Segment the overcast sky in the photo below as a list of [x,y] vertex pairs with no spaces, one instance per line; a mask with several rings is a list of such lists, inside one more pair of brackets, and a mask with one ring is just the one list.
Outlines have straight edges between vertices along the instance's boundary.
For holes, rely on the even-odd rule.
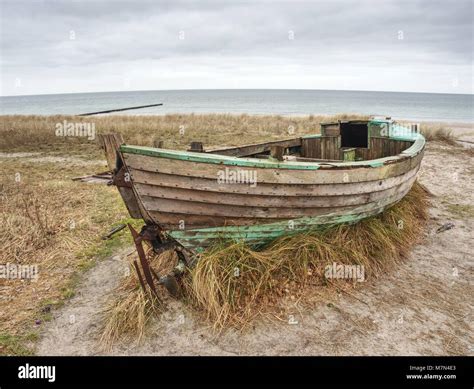
[[131,90],[206,89],[238,88],[331,89],[460,93],[473,93],[473,4],[472,0],[440,1],[367,0],[361,1],[274,1],[224,2],[94,1],[1,1],[1,95],[13,95]]

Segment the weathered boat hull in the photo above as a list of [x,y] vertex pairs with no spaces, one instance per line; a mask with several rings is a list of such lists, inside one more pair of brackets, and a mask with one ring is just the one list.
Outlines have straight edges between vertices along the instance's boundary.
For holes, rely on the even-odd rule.
[[[262,160],[255,158],[240,158],[230,155],[177,151],[144,147],[121,145],[120,155],[129,178],[130,183],[126,189],[129,199],[127,205],[132,216],[143,218],[147,224],[157,225],[183,246],[193,251],[198,251],[213,244],[218,239],[244,240],[253,245],[260,245],[280,236],[343,223],[352,223],[379,213],[401,200],[413,185],[423,156],[425,141],[421,135],[414,134],[400,138],[386,136],[387,149],[393,147],[386,157],[363,161],[320,163],[313,162]],[[223,177],[239,176],[256,176],[255,182],[240,183],[218,180]],[[318,139],[316,137],[301,138],[302,145],[308,139]]]

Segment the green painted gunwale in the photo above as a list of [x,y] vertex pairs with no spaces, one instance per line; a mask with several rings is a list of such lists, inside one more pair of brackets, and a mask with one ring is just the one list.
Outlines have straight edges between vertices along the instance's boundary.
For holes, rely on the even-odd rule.
[[388,162],[393,162],[405,157],[413,157],[423,150],[425,143],[425,138],[420,134],[416,133],[415,135],[403,137],[389,138],[402,141],[414,141],[412,146],[397,156],[387,157],[364,161],[332,162],[330,163],[285,161],[263,160],[255,158],[241,158],[216,154],[199,153],[195,152],[155,148],[142,146],[123,145],[119,148],[122,153],[126,153],[142,155],[153,157],[187,161],[201,163],[216,164],[230,166],[279,169],[304,170],[319,170],[321,166],[339,168],[370,167],[379,167]]

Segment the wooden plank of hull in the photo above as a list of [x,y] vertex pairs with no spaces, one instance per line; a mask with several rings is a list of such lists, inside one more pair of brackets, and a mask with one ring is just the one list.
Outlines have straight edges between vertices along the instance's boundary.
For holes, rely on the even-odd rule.
[[326,170],[323,164],[319,170],[294,170],[274,168],[255,168],[227,167],[222,165],[194,162],[176,159],[169,159],[124,153],[124,158],[128,167],[132,169],[169,174],[179,174],[184,176],[217,179],[225,168],[236,173],[244,171],[251,171],[257,174],[257,184],[263,183],[286,184],[337,184],[347,182],[360,182],[380,180],[396,176],[407,172],[419,164],[423,156],[422,152],[412,158],[408,156],[392,163],[375,167],[347,168],[348,169],[331,168],[331,163]]
[[[393,203],[401,199],[408,191],[411,187],[411,183],[392,195],[388,196],[376,201],[372,201],[365,204],[352,206],[335,207],[329,206],[325,207],[305,208],[286,208],[238,206],[231,206],[219,204],[210,204],[187,201],[180,201],[165,199],[160,199],[144,196],[140,197],[144,207],[157,224],[160,222],[158,215],[154,212],[173,214],[175,215],[174,229],[178,229],[181,219],[186,223],[186,216],[191,215],[220,218],[220,222],[224,225],[228,224],[227,220],[231,218],[232,224],[237,225],[242,224],[238,220],[242,218],[247,219],[259,218],[262,219],[268,218],[273,219],[294,219],[304,217],[312,217],[330,214],[347,214],[370,211],[381,206],[385,206]],[[219,222],[216,218],[215,224]]]
[[238,218],[220,217],[201,215],[190,215],[153,211],[149,212],[152,222],[158,224],[163,228],[167,230],[191,229],[211,227],[234,226],[244,226],[269,223],[281,221],[281,218]]
[[211,192],[216,195],[223,193],[290,197],[295,196],[332,196],[365,194],[385,190],[394,187],[416,175],[420,166],[417,166],[404,174],[382,180],[358,183],[318,184],[297,185],[293,184],[271,184],[259,183],[254,187],[243,184],[219,184],[216,179],[184,176],[179,175],[180,171],[175,174],[164,174],[131,169],[130,171],[132,180],[135,185],[142,184],[149,186],[186,189],[197,191],[206,191]]
[[[308,196],[286,196],[284,195],[276,196],[245,194],[239,194],[222,192],[218,194],[214,192],[191,189],[184,189],[180,187],[166,187],[139,183],[135,182],[135,187],[138,193],[141,197],[161,199],[168,199],[180,201],[190,201],[210,204],[241,205],[246,205],[250,207],[299,207],[303,208],[341,206],[361,205],[371,201],[375,201],[394,194],[408,186],[411,186],[416,177],[413,173],[410,178],[398,185],[381,191],[372,191],[367,193],[355,195],[351,194],[345,195],[340,195],[336,192],[329,196],[319,196],[315,194]],[[379,186],[378,183],[374,186]]]
[[327,224],[336,221],[339,223],[350,223],[361,217],[369,217],[378,214],[383,210],[395,204],[396,202],[386,205],[382,205],[377,208],[373,208],[372,211],[364,210],[365,207],[358,208],[354,213],[342,214],[330,214],[314,217],[308,217],[292,219],[283,219],[270,223],[262,223],[257,225],[237,226],[223,226],[212,228],[190,229],[184,229],[170,232],[175,236],[182,236],[184,235],[197,237],[198,236],[204,237],[207,235],[214,235],[224,233],[237,233],[237,234],[254,232],[254,236],[263,235],[267,233],[277,232],[282,230],[286,231],[297,230],[303,231],[323,224]]
[[158,225],[162,228],[169,231],[175,231],[183,229],[190,230],[214,227],[218,227],[233,226],[237,227],[256,226],[283,221],[287,222],[295,219],[281,218],[271,218],[267,217],[263,218],[252,217],[248,218],[242,217],[224,217],[201,215],[191,215],[154,211],[149,212],[150,221]]
[[269,224],[261,224],[253,226],[230,226],[189,230],[170,231],[168,234],[178,241],[184,246],[192,250],[199,250],[209,246],[219,239],[227,239],[236,241],[243,240],[252,245],[258,245],[267,243],[272,240],[281,236],[316,230],[330,226],[345,223],[354,223],[366,218],[377,214],[396,203],[396,202],[387,205],[383,205],[370,211],[364,211],[360,209],[355,213],[344,215],[327,215],[323,216],[297,219],[291,221],[291,223],[287,220]]
[[137,218],[137,219],[141,218],[141,212],[140,207],[138,203],[137,196],[136,197],[132,188],[122,187],[117,187],[123,199],[129,213],[132,218]]
[[[234,226],[245,226],[260,225],[277,222],[284,220],[288,221],[288,218],[252,217],[225,217],[202,215],[191,215],[176,213],[172,212],[172,213],[156,211],[150,211],[149,213],[152,221],[167,230],[178,230],[183,228],[188,229],[193,229],[211,227]],[[410,181],[408,186],[410,187],[413,181]]]

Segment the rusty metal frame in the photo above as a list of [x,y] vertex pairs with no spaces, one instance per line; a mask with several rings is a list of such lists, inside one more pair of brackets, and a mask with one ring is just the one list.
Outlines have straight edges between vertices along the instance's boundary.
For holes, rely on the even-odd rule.
[[[136,248],[139,258],[141,266],[144,276],[146,282],[155,296],[158,297],[156,289],[153,280],[152,275],[148,261],[143,246],[142,241],[143,243],[143,238],[129,223],[128,226],[131,232]],[[144,287],[143,279],[141,279],[141,273],[135,261],[134,265],[142,287]],[[146,288],[143,288],[145,291],[146,293]]]
[[[155,285],[155,279],[157,284],[165,286],[173,297],[178,297],[181,295],[177,281],[177,277],[183,273],[186,267],[190,265],[186,255],[183,251],[183,248],[175,241],[166,239],[160,227],[156,225],[145,225],[139,233],[129,224],[128,224],[138,255],[141,267],[141,271],[136,260],[134,266],[142,289],[147,292],[146,283],[155,297],[159,299]],[[159,254],[167,250],[173,249],[176,253],[178,257],[178,263],[172,271],[168,275],[161,276],[151,267],[142,244],[144,240],[150,242],[155,253]]]

